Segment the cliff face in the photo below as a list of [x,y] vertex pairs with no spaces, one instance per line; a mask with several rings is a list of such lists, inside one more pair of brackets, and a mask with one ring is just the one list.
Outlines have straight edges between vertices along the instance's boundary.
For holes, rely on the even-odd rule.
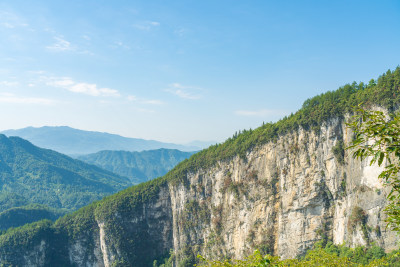
[[171,201],[167,187],[160,189],[156,198],[143,204],[135,209],[135,212],[113,212],[112,217],[105,220],[97,218],[91,232],[93,234],[91,239],[88,243],[86,231],[78,239],[73,239],[73,243],[68,247],[69,257],[71,265],[84,266],[97,266],[101,267],[116,266],[141,266],[143,262],[151,262],[155,259],[165,255],[173,247],[172,242],[172,222]]
[[[303,130],[281,137],[276,143],[270,143],[250,152],[245,160],[239,158],[218,164],[215,168],[195,173],[188,177],[190,186],[186,187],[182,185],[170,187],[174,226],[174,250],[179,251],[189,244],[197,244],[196,251],[211,256],[226,255],[241,257],[257,248],[267,252],[273,252],[285,258],[292,258],[302,254],[316,242],[326,236],[338,244],[345,243],[351,246],[366,245],[374,242],[389,250],[395,249],[396,238],[395,234],[385,229],[383,209],[386,203],[387,188],[383,188],[376,176],[384,169],[354,160],[348,152],[344,154],[340,144],[342,139],[346,145],[352,138],[344,124],[338,120],[332,120],[323,126],[318,134]],[[197,209],[193,209],[193,202],[197,203]],[[188,212],[188,207],[197,212]]]
[[[97,215],[89,231],[80,236],[69,235],[66,247],[68,257],[65,261],[72,265],[83,266],[143,266],[164,255],[173,249],[178,262],[190,264],[197,252],[210,257],[228,256],[240,258],[257,248],[266,253],[273,253],[285,258],[291,258],[303,253],[317,241],[328,237],[336,243],[345,243],[351,246],[370,244],[374,242],[388,250],[395,249],[397,238],[395,233],[386,230],[384,209],[388,192],[376,178],[383,169],[376,166],[371,166],[353,159],[348,151],[344,152],[342,141],[346,147],[352,137],[341,120],[336,119],[324,124],[318,132],[301,130],[282,136],[274,142],[268,143],[250,151],[245,158],[236,157],[232,160],[219,162],[213,167],[190,173],[179,183],[162,183],[154,198],[142,202],[134,208],[114,212],[106,220]],[[22,266],[34,262],[48,262],[52,240],[45,240],[51,244],[45,244],[39,239],[31,245],[32,250],[24,253]],[[11,251],[7,257],[0,255],[0,263],[13,260]]]

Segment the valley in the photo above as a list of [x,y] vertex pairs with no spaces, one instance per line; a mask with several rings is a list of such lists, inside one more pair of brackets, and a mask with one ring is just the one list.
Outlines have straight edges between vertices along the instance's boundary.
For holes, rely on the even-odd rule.
[[140,152],[118,151],[101,151],[91,154],[80,156],[76,158],[87,163],[92,164],[104,169],[128,178],[135,184],[147,181],[164,175],[180,162],[190,157],[190,156],[196,152],[185,152],[177,150],[167,149],[159,149],[155,150],[149,150]]

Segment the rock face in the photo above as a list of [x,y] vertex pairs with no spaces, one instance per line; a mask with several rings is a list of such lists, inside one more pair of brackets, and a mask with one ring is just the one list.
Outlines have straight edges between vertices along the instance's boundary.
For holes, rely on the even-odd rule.
[[[71,265],[75,266],[97,266],[101,267],[118,266],[130,266],[131,264],[124,260],[124,258],[130,258],[134,262],[149,262],[163,255],[172,248],[172,222],[171,201],[168,188],[162,188],[158,194],[154,201],[149,201],[137,209],[135,213],[123,214],[114,213],[117,223],[115,224],[109,222],[97,219],[92,231],[93,235],[91,242],[87,242],[84,236],[77,239],[84,242],[75,242],[68,247]],[[126,243],[119,242],[114,238],[116,235]],[[136,264],[133,266],[139,266],[142,264]]]
[[[240,258],[257,248],[266,253],[273,253],[285,258],[291,258],[303,253],[319,240],[330,237],[336,244],[345,243],[350,246],[367,245],[374,242],[388,250],[394,249],[398,240],[395,234],[386,229],[384,209],[388,192],[376,178],[383,169],[353,159],[348,151],[342,150],[353,137],[342,121],[335,119],[324,124],[318,132],[301,130],[282,136],[277,140],[258,147],[247,153],[246,157],[219,162],[213,167],[190,173],[179,183],[163,183],[156,197],[143,203],[132,211],[113,214],[113,222],[96,218],[89,240],[79,236],[67,244],[70,265],[87,266],[110,266],[114,265],[143,266],[137,263],[146,256],[145,262],[150,265],[153,259],[161,257],[171,249],[175,250],[176,260],[184,266],[190,264],[197,252],[214,258],[225,256]],[[37,252],[30,251],[25,254],[25,266],[33,262],[31,255],[37,255],[36,263],[44,262],[46,257],[43,250],[51,245],[42,246],[39,240],[35,247]],[[123,243],[116,240],[117,234],[124,239]]]
[[[222,162],[214,168],[195,173],[188,177],[190,186],[170,186],[171,198],[174,221],[174,251],[180,251],[188,245],[197,245],[198,251],[212,257],[223,255],[242,257],[256,248],[279,255],[284,258],[292,258],[304,253],[317,241],[326,236],[338,244],[345,243],[351,246],[366,245],[374,242],[389,250],[396,248],[396,234],[385,229],[383,208],[385,207],[388,188],[383,188],[377,177],[383,169],[354,159],[338,145],[343,140],[347,145],[352,137],[348,132],[344,124],[338,120],[332,120],[323,126],[318,134],[303,130],[281,137],[276,143],[270,143],[250,152],[245,159],[237,158],[228,162]],[[194,212],[187,214],[188,207],[193,207],[194,201],[199,207]],[[335,157],[334,150],[338,150]]]

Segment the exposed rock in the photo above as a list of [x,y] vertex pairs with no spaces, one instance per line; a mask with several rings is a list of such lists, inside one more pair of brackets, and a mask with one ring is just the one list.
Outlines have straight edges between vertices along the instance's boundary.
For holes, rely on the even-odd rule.
[[[388,250],[394,249],[398,240],[395,233],[386,229],[384,209],[389,189],[382,186],[376,177],[383,169],[375,165],[371,166],[352,158],[349,151],[345,151],[343,158],[334,153],[334,147],[342,140],[346,146],[350,142],[352,135],[341,120],[335,119],[323,125],[318,133],[301,129],[295,132],[282,136],[277,140],[256,148],[248,152],[245,158],[236,157],[230,160],[219,162],[211,168],[204,169],[188,174],[181,183],[166,183],[162,185],[157,197],[143,203],[132,211],[123,213],[114,212],[112,221],[96,219],[97,223],[89,236],[75,239],[68,246],[70,264],[80,266],[111,266],[118,263],[120,259],[130,259],[132,266],[141,257],[147,257],[148,262],[163,255],[171,249],[175,251],[177,261],[189,262],[197,252],[214,258],[225,256],[240,258],[250,253],[257,248],[263,252],[273,253],[284,258],[292,258],[305,253],[315,242],[324,238],[331,238],[335,244],[345,243],[350,246],[367,245],[374,242]],[[24,253],[24,266],[43,266],[45,250],[52,245],[41,243],[31,251]],[[116,234],[128,241],[123,244],[117,242],[115,238]],[[134,240],[130,246],[129,240]]]

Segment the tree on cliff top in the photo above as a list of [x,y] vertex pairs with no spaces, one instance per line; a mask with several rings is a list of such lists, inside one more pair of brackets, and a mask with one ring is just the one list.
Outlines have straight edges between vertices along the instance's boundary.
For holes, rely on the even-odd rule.
[[400,113],[394,114],[387,116],[382,111],[371,111],[359,108],[357,114],[353,116],[351,122],[347,125],[355,132],[355,137],[348,149],[354,149],[352,157],[356,158],[369,160],[370,165],[376,163],[380,166],[385,165],[385,169],[380,173],[379,178],[383,180],[386,186],[390,186],[391,190],[388,196],[389,203],[385,210],[388,216],[386,221],[391,229],[400,233],[400,180],[399,176],[400,170]]

